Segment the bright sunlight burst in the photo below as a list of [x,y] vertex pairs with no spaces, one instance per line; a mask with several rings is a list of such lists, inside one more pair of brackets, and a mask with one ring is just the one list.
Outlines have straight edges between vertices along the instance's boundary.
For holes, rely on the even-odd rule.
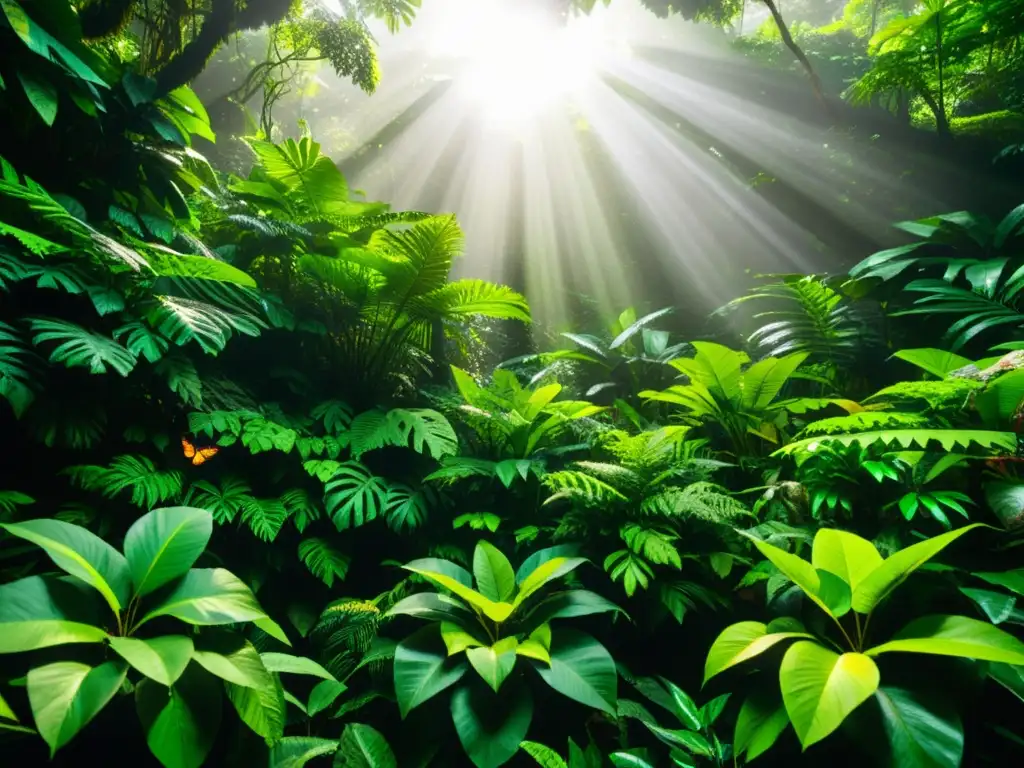
[[457,79],[457,87],[464,98],[482,118],[493,124],[521,128],[552,106],[583,93],[609,56],[622,53],[623,46],[610,39],[599,20],[594,18],[573,18],[566,24],[536,8],[517,6],[495,0],[474,0],[458,13],[452,15],[453,20],[435,40],[436,50],[464,61],[464,69]]

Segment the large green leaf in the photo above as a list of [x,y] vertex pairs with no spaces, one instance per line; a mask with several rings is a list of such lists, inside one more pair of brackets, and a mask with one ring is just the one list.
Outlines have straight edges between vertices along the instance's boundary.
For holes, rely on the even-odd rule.
[[590,635],[574,630],[557,630],[553,632],[550,653],[550,664],[534,663],[539,675],[554,689],[565,696],[615,716],[617,696],[617,672],[614,661],[607,649]]
[[549,583],[566,575],[582,564],[588,562],[586,558],[578,557],[555,557],[537,566],[521,583],[518,592],[513,602],[513,607],[518,607],[530,597]]
[[892,640],[867,650],[867,654],[872,656],[887,652],[911,652],[964,657],[974,659],[1018,665],[1024,665],[1024,644],[1013,636],[987,622],[960,616],[932,615],[914,620],[895,635]]
[[309,658],[274,652],[266,652],[261,655],[263,663],[270,672],[308,675],[321,678],[325,680],[336,680],[331,673],[318,663]]
[[136,688],[136,709],[145,733],[148,748],[165,768],[200,768],[214,743],[222,716],[222,694],[217,679],[193,665],[187,669],[172,688],[168,689],[149,680],[143,680]]
[[731,625],[720,633],[709,650],[705,664],[704,684],[714,676],[731,667],[748,660],[764,652],[782,640],[799,637],[812,638],[809,634],[802,632],[768,632],[768,626],[760,622],[746,621]]
[[395,689],[400,712],[403,718],[414,708],[455,683],[467,672],[469,666],[463,658],[449,658],[439,634],[438,627],[434,625],[424,628],[402,641],[395,650],[393,669]]
[[462,626],[448,621],[441,621],[441,635],[446,647],[448,656],[453,656],[468,649],[480,647],[486,644],[482,641],[478,640],[476,636]]
[[244,622],[267,618],[251,591],[242,581],[225,569],[192,569],[176,584],[157,606],[148,612],[138,624],[142,624],[159,616],[172,616],[188,623],[198,625],[214,625]]
[[270,746],[282,737],[286,721],[286,703],[284,691],[276,676],[271,675],[272,683],[271,687],[255,688],[227,683],[227,694],[240,719],[258,735],[263,737]]
[[571,618],[605,612],[618,612],[625,613],[622,608],[597,593],[587,590],[569,590],[552,594],[543,600],[529,613],[528,620],[530,624],[542,624],[556,618]]
[[765,410],[772,402],[796,370],[809,357],[807,352],[798,352],[778,358],[774,357],[765,358],[748,367],[742,376],[742,408],[755,411]]
[[493,601],[502,602],[508,601],[515,592],[516,585],[514,572],[507,558],[493,545],[485,541],[479,541],[475,547],[473,562],[473,571],[476,581],[477,588],[483,596]]
[[105,610],[96,593],[77,579],[64,580],[32,576],[0,586],[0,653],[15,653],[69,643],[103,642],[108,634],[100,626],[100,610]]
[[787,577],[803,590],[807,596],[827,613],[831,613],[829,607],[819,594],[821,588],[820,579],[813,565],[805,560],[782,549],[741,531],[748,537],[759,551]]
[[868,614],[914,571],[964,534],[977,527],[981,524],[971,524],[912,545],[891,555],[872,571],[862,578],[859,584],[853,591],[852,608],[859,613]]
[[203,639],[193,653],[194,660],[202,667],[212,674],[234,685],[256,689],[269,689],[274,687],[274,680],[269,671],[265,666],[257,650],[251,643],[240,637],[222,635]]
[[213,517],[207,510],[188,507],[173,507],[154,510],[135,522],[125,536],[124,549],[135,590],[136,596],[142,596],[185,574],[192,566],[204,550],[212,533]]
[[420,574],[457,595],[492,620],[499,623],[506,620],[511,614],[514,606],[505,602],[495,602],[450,576],[446,574],[420,567],[420,561],[414,561],[403,566],[407,570]]
[[131,578],[127,561],[118,551],[97,536],[84,528],[55,519],[39,519],[12,524],[0,524],[9,533],[29,541],[43,548],[58,567],[89,584],[99,591],[113,611],[119,615],[131,596]]
[[878,689],[879,671],[871,658],[861,653],[845,653],[840,655],[814,642],[801,641],[790,647],[783,658],[779,673],[780,685],[786,710],[804,749],[825,738],[835,730],[852,711],[872,695]]
[[461,686],[453,693],[450,704],[453,721],[462,746],[476,768],[497,768],[510,760],[517,751],[528,730],[533,714],[533,700],[528,687],[518,678],[507,686],[500,695],[479,684]]
[[467,610],[464,604],[448,596],[433,592],[421,592],[402,599],[396,603],[386,612],[384,616],[406,615],[436,621],[451,621],[455,623],[460,623],[474,619],[473,614]]
[[76,662],[57,662],[30,669],[27,676],[27,691],[37,730],[49,746],[51,757],[97,715],[117,692],[126,677],[127,665],[119,661],[110,661],[95,667]]
[[883,723],[889,742],[890,755],[889,764],[894,768],[959,768],[963,756],[964,740],[963,726],[955,708],[944,701],[903,689],[883,686],[876,692],[875,696],[883,716]]
[[305,736],[287,736],[278,741],[270,751],[269,762],[269,768],[302,768],[310,760],[335,753],[339,746],[339,740]]
[[333,704],[339,696],[347,690],[347,685],[336,680],[323,680],[315,686],[310,693],[306,707],[306,711],[309,717],[313,717],[320,712],[325,710]]
[[756,692],[747,698],[742,705],[736,723],[733,741],[733,750],[738,757],[746,754],[746,761],[750,762],[765,752],[774,744],[790,722],[784,705],[777,690]]
[[349,723],[345,728],[339,741],[334,763],[335,768],[398,768],[397,760],[390,746],[384,736],[370,726],[357,723]]
[[660,678],[663,685],[670,695],[673,703],[673,709],[680,722],[687,728],[693,730],[700,730],[702,727],[699,714],[699,710],[692,698],[676,684],[665,678]]
[[509,637],[498,641],[491,646],[478,647],[468,649],[466,653],[467,659],[483,680],[496,692],[497,692],[516,664],[518,642],[515,637]]
[[572,544],[562,544],[536,551],[523,561],[516,573],[517,584],[521,584],[541,565],[557,557],[572,557],[578,554],[580,545]]
[[145,640],[126,637],[110,637],[110,644],[114,651],[145,676],[165,686],[171,686],[183,673],[192,655],[193,643],[191,637],[180,635],[169,635]]
[[884,561],[871,541],[851,533],[834,529],[820,529],[815,536],[812,547],[812,564],[814,568],[829,572],[845,581],[851,590],[855,590],[863,579]]

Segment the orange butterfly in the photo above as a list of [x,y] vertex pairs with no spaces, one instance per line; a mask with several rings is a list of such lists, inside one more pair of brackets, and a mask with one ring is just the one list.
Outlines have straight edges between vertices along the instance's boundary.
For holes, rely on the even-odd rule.
[[220,448],[215,446],[211,446],[198,448],[186,438],[182,437],[181,442],[185,458],[191,459],[193,465],[197,466],[201,465],[214,456],[219,452]]

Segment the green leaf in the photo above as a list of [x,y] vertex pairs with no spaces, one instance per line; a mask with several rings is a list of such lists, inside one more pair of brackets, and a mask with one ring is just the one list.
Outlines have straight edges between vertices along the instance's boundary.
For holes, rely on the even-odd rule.
[[335,680],[334,676],[318,663],[308,658],[281,653],[270,652],[260,654],[264,664],[270,672],[279,673],[301,674],[318,677],[327,680]]
[[145,640],[126,637],[110,637],[110,646],[135,669],[151,679],[165,686],[171,686],[183,673],[192,655],[193,643],[190,637],[178,635],[170,635]]
[[333,587],[335,580],[343,581],[347,573],[351,560],[349,556],[337,550],[331,542],[321,537],[312,537],[301,540],[298,547],[298,557],[312,574],[321,580],[328,588]]
[[189,507],[171,507],[154,510],[138,519],[129,529],[125,537],[124,549],[137,597],[143,596],[186,573],[204,551],[212,533],[213,518],[206,510]]
[[634,754],[635,750],[630,752],[621,751],[610,754],[609,758],[612,764],[616,768],[655,768],[655,766],[644,757],[638,754]]
[[49,746],[51,757],[97,715],[118,691],[126,677],[127,665],[121,662],[110,661],[94,667],[76,662],[58,662],[32,668],[27,675],[27,691],[37,730]]
[[488,647],[477,647],[466,650],[467,659],[483,680],[496,692],[514,668],[516,662],[518,641],[515,637],[507,637]]
[[385,480],[374,475],[365,465],[355,461],[349,461],[339,464],[334,473],[326,483],[324,501],[328,513],[339,530],[362,525],[371,521],[382,513],[387,502],[389,486]]
[[617,672],[614,661],[606,648],[591,636],[574,630],[558,630],[553,633],[550,655],[550,666],[535,662],[535,668],[548,685],[567,697],[614,715],[617,697]]
[[588,562],[586,558],[578,557],[555,557],[537,566],[521,583],[518,592],[513,602],[514,609],[519,606],[535,593],[551,582],[566,575],[582,564]]
[[334,763],[335,768],[398,768],[397,760],[390,746],[382,734],[370,726],[351,722],[345,728],[339,742]]
[[402,599],[393,605],[383,616],[388,617],[398,615],[407,615],[435,621],[447,621],[455,623],[462,623],[473,618],[473,614],[462,603],[447,595],[431,592],[421,592]]
[[916,619],[901,630],[889,641],[864,652],[872,656],[887,652],[911,652],[953,656],[1024,666],[1024,644],[1011,635],[987,622],[959,616],[933,615]]
[[222,694],[217,679],[194,666],[188,668],[172,688],[168,689],[148,680],[143,680],[136,688],[136,707],[140,721],[146,734],[147,745],[152,753],[165,768],[198,768],[203,764],[215,741],[222,714]]
[[980,524],[971,524],[912,545],[893,554],[863,578],[853,591],[852,608],[863,615],[869,613],[880,603],[914,571],[964,534],[980,526]]
[[453,721],[461,743],[467,755],[477,768],[498,768],[513,757],[526,735],[533,716],[533,700],[528,688],[521,679],[516,679],[499,696],[489,689],[478,685],[462,685],[453,693],[450,705]]
[[963,756],[964,740],[963,726],[955,709],[947,704],[944,700],[899,688],[882,687],[874,694],[883,716],[883,724],[889,741],[890,763],[894,768],[959,768]]
[[1017,603],[1017,596],[989,590],[961,587],[960,591],[975,603],[992,623],[998,625],[1010,618],[1013,614]]
[[555,593],[540,602],[529,614],[530,623],[545,623],[556,618],[570,618],[606,612],[616,612],[625,613],[620,607],[595,592],[584,590],[569,590]]
[[768,750],[774,744],[790,722],[787,712],[777,691],[761,691],[753,694],[744,701],[737,719],[733,741],[733,751],[738,758],[746,752],[746,761],[750,762]]
[[520,749],[529,755],[543,768],[570,768],[564,759],[553,749],[537,742],[527,741],[520,742]]
[[228,683],[227,688],[228,697],[240,718],[253,732],[264,738],[268,745],[272,745],[282,737],[286,720],[286,703],[283,688],[276,676],[271,675],[272,683],[270,687],[257,688],[245,687]]
[[193,654],[193,659],[202,667],[215,676],[237,686],[259,689],[273,689],[274,681],[255,647],[243,638],[235,636],[218,636],[204,640]]
[[732,694],[726,693],[712,699],[705,703],[699,710],[699,716],[702,727],[707,728],[713,725],[723,713],[728,702]]
[[552,633],[550,625],[545,623],[537,627],[524,641],[520,642],[515,654],[536,659],[550,665],[551,661],[550,652]]
[[691,730],[698,730],[702,728],[698,709],[693,699],[680,688],[672,682],[663,677],[658,677],[672,698],[674,712],[684,726]]
[[[100,625],[99,610],[90,611],[90,607],[103,609],[96,593],[77,580],[69,581],[33,576],[0,586],[0,653],[15,653],[69,643],[91,643],[102,642],[109,637]],[[91,597],[96,605],[89,605]]]
[[840,618],[850,611],[852,596],[850,585],[840,577],[826,570],[816,569],[819,582],[819,597],[826,606],[830,614],[836,618]]
[[422,560],[417,560],[402,566],[407,570],[421,575],[441,586],[451,591],[479,610],[486,616],[492,620],[499,623],[506,620],[514,610],[513,605],[503,602],[495,602],[446,574],[429,570],[421,566]]
[[69,368],[76,367],[87,367],[92,374],[106,374],[110,368],[123,377],[127,376],[135,366],[136,362],[135,356],[111,338],[90,332],[78,325],[60,320],[41,318],[32,318],[30,324],[33,334],[33,344],[39,346],[46,342],[59,342],[50,354],[49,358],[51,362],[60,363]]
[[463,659],[449,658],[441,641],[437,625],[425,627],[402,641],[395,650],[393,669],[395,690],[401,716],[403,720],[411,710],[455,683],[467,672],[469,664]]
[[573,557],[579,552],[579,545],[571,544],[562,544],[536,551],[523,561],[516,573],[516,582],[521,585],[536,569],[545,563],[557,557]]
[[302,768],[310,760],[335,753],[339,746],[339,740],[305,736],[286,736],[277,742],[270,751],[269,762],[269,768]]
[[453,656],[466,650],[472,648],[480,647],[485,644],[480,641],[473,635],[462,627],[454,623],[447,621],[442,621],[440,627],[441,631],[441,635],[446,647],[448,656]]
[[498,549],[488,542],[482,540],[477,543],[474,551],[473,566],[473,571],[479,593],[490,600],[500,602],[508,601],[515,592],[516,585],[514,572],[508,560]]
[[137,627],[158,616],[172,616],[188,623],[203,626],[245,622],[268,618],[247,585],[225,569],[192,569],[173,587],[158,606],[151,610],[139,621]]
[[873,660],[864,654],[856,653],[838,654],[814,642],[801,641],[790,647],[783,658],[779,673],[780,685],[786,710],[804,749],[825,738],[835,730],[852,711],[872,695],[878,688],[879,672]]
[[812,564],[793,554],[759,539],[748,533],[741,531],[769,561],[773,564],[787,577],[803,590],[805,594],[828,614],[829,608],[819,595],[820,586],[820,579]]
[[320,712],[325,710],[332,705],[341,694],[347,690],[347,686],[343,683],[333,680],[323,680],[315,686],[310,693],[307,705],[307,713],[309,717],[313,717]]
[[733,624],[720,633],[709,650],[705,665],[704,684],[714,676],[731,667],[748,660],[766,651],[780,641],[791,638],[814,638],[805,632],[777,632],[769,633],[767,625],[760,622],[747,621]]
[[56,87],[48,80],[38,79],[23,69],[17,69],[16,74],[30,103],[42,120],[48,127],[53,125],[58,109],[58,93]]
[[115,614],[119,615],[123,607],[127,605],[131,592],[131,579],[127,561],[119,552],[94,534],[81,527],[53,519],[39,519],[20,523],[0,525],[8,532],[43,548],[55,564],[64,571],[82,580],[99,591]]
[[812,547],[812,564],[815,569],[827,571],[845,581],[852,592],[865,577],[883,562],[882,557],[871,542],[854,534],[834,529],[821,529],[816,533]]

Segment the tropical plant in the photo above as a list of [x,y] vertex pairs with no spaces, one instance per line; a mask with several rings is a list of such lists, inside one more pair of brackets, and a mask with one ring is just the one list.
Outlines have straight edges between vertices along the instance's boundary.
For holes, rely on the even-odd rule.
[[[200,765],[211,748],[218,728],[222,687],[243,721],[271,744],[283,734],[284,692],[277,673],[297,673],[333,679],[332,675],[311,660],[282,653],[260,652],[242,634],[207,630],[152,635],[152,628],[173,619],[201,628],[250,623],[281,642],[290,644],[282,629],[265,613],[247,586],[224,568],[192,568],[204,552],[212,531],[213,517],[204,510],[185,507],[155,509],[137,520],[126,533],[123,554],[84,528],[54,519],[38,519],[0,525],[6,533],[41,547],[66,577],[31,576],[0,586],[0,651],[10,654],[84,643],[106,644],[114,658],[93,666],[73,659],[29,665],[25,688],[36,731],[49,746],[51,755],[65,745],[125,688],[128,674],[142,676],[134,683],[137,710],[152,754],[167,768]],[[8,721],[20,722],[14,710],[5,703],[2,714]]]
[[[832,734],[853,711],[874,695],[888,718],[900,719],[915,715],[920,719],[920,740],[943,740],[943,728],[960,727],[929,713],[926,705],[905,692],[882,686],[877,659],[888,653],[911,653],[950,656],[1010,664],[1024,664],[1024,643],[989,623],[956,615],[927,615],[913,619],[888,640],[875,645],[870,627],[881,606],[913,573],[963,535],[980,526],[975,523],[911,545],[883,559],[874,545],[856,534],[834,529],[819,529],[813,540],[811,562],[752,536],[753,545],[830,620],[818,631],[809,630],[798,618],[780,617],[767,624],[755,621],[743,621],[726,628],[711,645],[705,664],[705,682],[734,666],[759,656],[778,644],[792,641],[779,666],[780,701],[762,693],[747,699],[742,706],[733,741],[737,756],[746,753],[748,760],[768,749],[790,722],[805,749]],[[900,742],[900,731],[890,731],[894,753],[899,756],[911,748]]]
[[[552,628],[553,620],[621,610],[597,593],[579,589],[557,591],[541,598],[541,590],[586,562],[584,558],[569,556],[560,548],[542,549],[529,556],[515,572],[507,558],[493,545],[480,540],[473,554],[473,574],[453,562],[436,558],[417,559],[402,567],[431,581],[440,591],[415,593],[391,606],[387,616],[408,615],[431,623],[400,642],[394,652],[394,684],[401,717],[454,685],[450,701],[453,723],[466,754],[477,768],[504,765],[514,754],[527,734],[533,714],[533,702],[521,658],[555,691],[586,706],[614,714],[617,696],[615,663],[608,651],[590,635],[574,630]],[[476,673],[471,680],[463,679],[471,666]]]

